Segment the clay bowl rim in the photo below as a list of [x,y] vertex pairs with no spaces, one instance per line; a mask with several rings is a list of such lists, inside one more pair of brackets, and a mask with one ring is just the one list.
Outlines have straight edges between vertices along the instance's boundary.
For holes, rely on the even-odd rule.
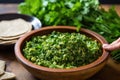
[[[62,29],[60,28],[65,29],[69,29],[76,30],[76,27],[70,26],[56,26],[58,27],[50,26],[46,26],[48,27],[44,27],[40,29],[36,30],[34,30],[26,34],[18,40],[16,44],[15,45],[15,49],[14,47],[15,51],[15,55],[18,60],[18,61],[22,62],[22,64],[24,67],[23,63],[24,64],[37,70],[40,70],[48,72],[72,72],[86,70],[94,67],[100,64],[106,60],[108,59],[109,53],[109,52],[103,49],[101,50],[103,50],[102,55],[103,56],[101,56],[95,61],[87,65],[78,67],[77,68],[65,69],[59,69],[49,68],[42,66],[41,66],[34,64],[25,58],[22,54],[21,48],[22,44],[27,37],[32,35],[40,31],[44,30],[48,30],[49,28],[49,30],[54,29]],[[106,43],[108,42],[102,37],[102,36],[97,33],[87,29],[82,28],[79,30],[85,33],[87,32],[87,34],[89,34],[98,39],[98,42],[99,40],[101,44]]]

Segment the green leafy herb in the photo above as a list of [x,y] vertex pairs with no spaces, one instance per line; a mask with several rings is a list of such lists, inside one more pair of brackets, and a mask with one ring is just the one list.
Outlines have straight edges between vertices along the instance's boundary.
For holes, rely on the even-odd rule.
[[48,35],[38,36],[32,37],[32,39],[30,41],[26,42],[25,46],[23,50],[25,57],[29,60],[38,65],[39,65],[51,68],[72,68],[82,66],[90,63],[94,61],[100,57],[102,52],[101,51],[101,46],[97,41],[90,38],[82,34],[78,33],[65,33],[57,32],[53,31],[52,33]]
[[25,2],[24,2],[19,5],[19,9],[20,13],[26,14],[30,15],[35,16],[41,20],[43,25],[43,26],[54,25],[64,25],[77,26],[79,28],[81,27],[81,23],[80,22],[82,21],[83,15],[85,15],[91,12],[92,11],[93,11],[97,10],[99,6],[97,5],[99,4],[98,0],[33,0],[35,1],[29,0],[25,0]]
[[[98,8],[100,7],[99,2],[98,0],[33,0],[35,1],[29,0],[24,0],[26,1],[20,4],[19,5],[19,9],[20,13],[35,16],[40,19],[43,25],[43,26],[54,25],[61,25],[76,26],[78,29],[82,27],[85,28],[92,30],[100,34],[105,37],[106,40],[110,43],[117,39],[119,36],[120,38],[120,18],[116,12],[114,7],[112,7],[108,10],[110,11],[106,11],[102,8]],[[113,51],[111,54],[113,58],[114,59],[120,62],[120,50],[116,51]]]
[[[120,36],[120,18],[116,11],[115,12],[115,7],[113,6],[108,10],[110,11],[105,11],[104,9],[96,10],[95,12],[91,13],[89,13],[86,17],[85,15],[82,23],[82,24],[84,28],[87,28],[96,32],[100,34],[105,37],[106,40],[110,43],[119,38]],[[113,59],[119,62],[120,62],[120,50],[115,51],[111,52],[111,55]],[[90,15],[92,16],[89,16]]]

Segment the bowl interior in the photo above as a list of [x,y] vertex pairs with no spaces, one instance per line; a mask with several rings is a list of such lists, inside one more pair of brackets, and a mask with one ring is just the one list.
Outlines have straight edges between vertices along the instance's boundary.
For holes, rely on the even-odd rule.
[[[35,30],[27,34],[18,40],[18,41],[15,47],[15,51],[17,58],[25,64],[30,66],[31,67],[38,69],[40,69],[48,71],[52,71],[55,72],[53,71],[60,72],[64,72],[68,71],[67,72],[69,71],[82,70],[90,68],[96,66],[101,63],[105,60],[106,60],[109,54],[108,53],[108,52],[103,49],[102,56],[100,58],[93,62],[87,65],[75,68],[71,69],[73,68],[67,70],[65,69],[52,69],[45,67],[36,65],[29,61],[25,58],[24,58],[22,50],[24,45],[26,41],[29,41],[32,36],[43,35],[49,34],[53,31],[66,32],[72,33],[73,32],[77,32],[75,27],[62,26],[52,27],[54,26],[50,26],[48,27],[42,28],[38,30]],[[94,39],[95,39],[102,44],[104,43],[108,43],[107,42],[103,37],[96,33],[87,29],[85,29],[81,28],[79,32],[80,33],[81,33],[93,38]]]

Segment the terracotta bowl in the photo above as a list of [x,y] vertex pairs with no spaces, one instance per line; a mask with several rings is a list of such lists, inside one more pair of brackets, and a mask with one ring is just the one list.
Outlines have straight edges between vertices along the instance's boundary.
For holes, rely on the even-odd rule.
[[[63,32],[76,32],[76,28],[75,27],[65,26],[58,26],[54,27],[52,26],[48,26],[50,27],[45,27],[38,30],[35,30],[27,34],[26,34],[18,40],[18,41],[15,45],[15,53],[16,57],[21,64],[32,74],[38,78],[44,80],[84,80],[89,78],[102,69],[106,63],[109,56],[109,53],[103,49],[102,50],[102,56],[101,56],[95,61],[87,65],[78,67],[77,68],[65,69],[54,69],[41,66],[36,65],[26,59],[23,55],[23,54],[22,50],[24,45],[26,41],[30,41],[29,40],[32,36],[41,35],[45,35],[51,33],[53,30]],[[106,43],[108,42],[103,38],[103,37],[96,33],[87,29],[85,29],[81,28],[79,32],[93,38],[94,39],[95,39],[101,43],[101,44]]]

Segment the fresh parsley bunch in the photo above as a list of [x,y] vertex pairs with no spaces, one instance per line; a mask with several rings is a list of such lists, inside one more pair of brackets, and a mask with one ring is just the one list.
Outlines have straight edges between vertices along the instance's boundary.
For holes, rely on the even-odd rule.
[[81,23],[82,20],[85,15],[98,9],[99,5],[99,4],[98,0],[33,0],[35,1],[29,0],[25,0],[25,2],[24,2],[19,5],[19,9],[20,13],[26,14],[30,15],[35,16],[40,19],[43,25],[43,26],[54,25],[63,25],[78,26],[76,27],[80,28],[82,24]]

